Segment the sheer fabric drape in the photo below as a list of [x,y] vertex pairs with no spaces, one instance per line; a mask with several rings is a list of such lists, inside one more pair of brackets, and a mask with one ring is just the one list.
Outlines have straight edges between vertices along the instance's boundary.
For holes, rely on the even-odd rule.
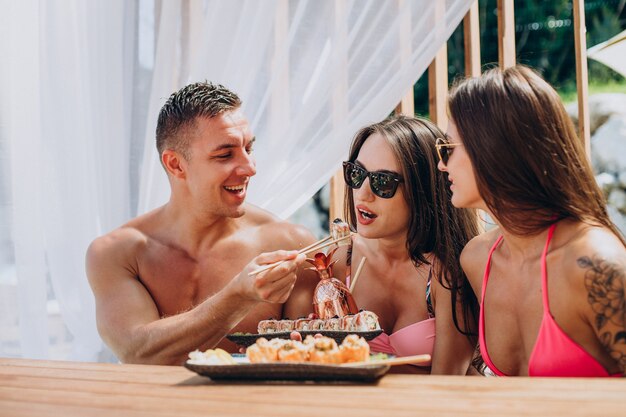
[[130,219],[167,201],[169,188],[153,144],[157,112],[170,93],[188,83],[206,79],[226,85],[240,95],[257,140],[257,175],[252,181],[249,200],[285,219],[327,182],[344,158],[353,134],[361,126],[384,118],[422,73],[468,9],[471,0],[417,0],[379,1],[307,0],[154,1],[0,0],[0,147],[0,356],[87,360],[108,360],[96,330],[93,298],[84,274],[84,254],[90,241]]

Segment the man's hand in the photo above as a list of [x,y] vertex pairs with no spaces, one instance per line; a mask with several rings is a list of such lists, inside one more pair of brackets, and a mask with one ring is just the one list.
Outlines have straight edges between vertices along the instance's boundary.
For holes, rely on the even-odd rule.
[[[274,252],[264,253],[253,259],[235,279],[233,283],[237,292],[246,299],[271,303],[285,303],[294,287],[297,277],[295,272],[297,268],[306,258],[304,254],[300,254],[296,251],[288,251],[280,250]],[[251,276],[247,274],[273,262],[285,261],[280,264],[264,272]]]

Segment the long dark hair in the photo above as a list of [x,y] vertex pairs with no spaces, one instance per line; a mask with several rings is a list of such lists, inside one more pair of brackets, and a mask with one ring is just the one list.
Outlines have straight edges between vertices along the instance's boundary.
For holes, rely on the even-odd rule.
[[[351,146],[348,160],[354,162],[366,140],[373,134],[377,133],[384,137],[391,147],[402,168],[402,174],[404,181],[401,186],[408,205],[411,209],[407,233],[407,249],[413,262],[417,266],[428,262],[424,255],[431,252],[436,258],[435,271],[440,283],[451,291],[453,321],[457,329],[475,343],[479,307],[476,297],[459,263],[459,259],[462,249],[469,240],[478,234],[477,218],[474,210],[454,208],[451,203],[451,192],[444,175],[436,169],[438,159],[435,147],[436,138],[445,137],[438,127],[428,120],[395,115],[383,121],[366,127],[357,132]],[[351,189],[347,188],[345,195],[345,218],[352,227],[356,227],[356,213]],[[462,325],[459,324],[456,306],[459,298],[462,306]]]
[[480,77],[463,80],[452,89],[449,98],[449,110],[473,166],[479,193],[492,213],[506,230],[519,235],[532,235],[541,232],[554,222],[568,218],[609,228],[624,242],[624,238],[609,218],[604,197],[595,180],[581,140],[577,136],[574,126],[555,90],[530,68],[519,65],[508,69],[492,68]]

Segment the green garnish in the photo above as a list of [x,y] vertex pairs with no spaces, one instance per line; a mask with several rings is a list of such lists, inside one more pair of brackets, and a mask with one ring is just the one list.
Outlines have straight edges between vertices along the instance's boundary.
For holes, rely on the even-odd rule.
[[376,353],[369,356],[371,361],[385,360],[390,358],[390,355],[389,355],[385,353]]

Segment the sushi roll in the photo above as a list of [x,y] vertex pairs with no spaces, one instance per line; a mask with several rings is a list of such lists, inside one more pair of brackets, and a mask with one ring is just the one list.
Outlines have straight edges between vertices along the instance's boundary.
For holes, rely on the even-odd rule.
[[278,327],[278,331],[281,332],[289,332],[294,330],[294,320],[284,319],[279,321]]
[[379,330],[380,328],[378,317],[375,313],[370,311],[364,310],[356,314],[352,322],[352,327],[351,331],[361,331],[366,332],[368,331]]
[[273,319],[270,319],[266,320],[262,320],[258,323],[257,332],[259,334],[268,334],[278,332],[279,325],[279,321]]
[[352,329],[352,322],[354,318],[354,315],[346,315],[340,319],[340,330],[345,331],[351,331]]
[[278,351],[282,345],[287,341],[280,339],[273,339],[269,341],[264,338],[259,338],[255,343],[246,349],[246,355],[250,362],[251,363],[267,363],[276,362],[279,360],[278,355]]
[[320,319],[313,319],[309,324],[309,330],[324,330],[325,325],[325,321]]
[[364,340],[366,339],[353,334],[347,336],[343,341],[339,348],[340,349],[343,363],[352,362],[361,362],[369,360],[370,350],[369,344]]
[[286,340],[278,350],[278,360],[281,362],[307,362],[309,359],[310,346],[305,344],[301,342],[290,340]]
[[337,331],[340,330],[341,320],[336,316],[332,318],[330,318],[325,320],[324,329],[325,330],[333,331]]
[[[348,224],[337,217],[334,221],[330,223],[330,232],[332,240],[336,240],[350,235],[350,228]],[[338,245],[344,245],[347,243],[339,242]],[[346,239],[346,242],[349,243],[350,241]]]
[[313,320],[306,318],[301,318],[297,320],[296,320],[294,324],[294,329],[300,331],[305,331],[310,330],[310,325]]
[[307,343],[312,347],[310,351],[310,362],[326,364],[337,364],[342,362],[342,354],[337,345],[336,341],[332,338],[326,337],[311,338],[307,337]]

